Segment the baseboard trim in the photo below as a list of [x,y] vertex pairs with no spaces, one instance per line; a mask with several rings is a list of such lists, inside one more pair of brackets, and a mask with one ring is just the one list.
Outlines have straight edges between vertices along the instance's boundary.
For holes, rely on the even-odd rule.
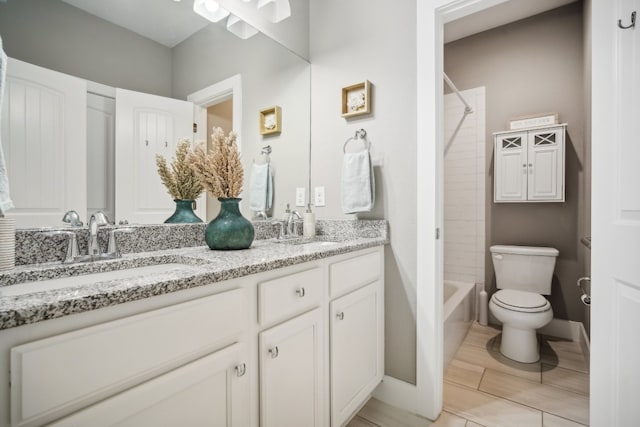
[[562,319],[554,318],[549,324],[537,330],[538,333],[576,342],[580,342],[582,339],[582,335],[584,328],[583,324],[579,322]]
[[590,365],[590,339],[585,327],[583,323],[580,323],[580,340],[579,340],[587,365]]
[[383,402],[414,414],[416,413],[417,395],[417,386],[387,375],[385,375],[382,381],[373,393],[373,397]]

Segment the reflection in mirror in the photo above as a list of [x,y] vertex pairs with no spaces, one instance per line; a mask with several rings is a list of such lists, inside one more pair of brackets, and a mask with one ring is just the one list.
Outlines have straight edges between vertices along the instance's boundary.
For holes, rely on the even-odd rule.
[[[200,126],[195,135],[175,134],[173,143],[166,143],[167,150],[181,137],[200,139],[209,135],[214,125],[238,132],[245,173],[242,213],[248,218],[256,214],[249,208],[252,163],[262,161],[261,150],[269,144],[272,148],[270,162],[273,172],[273,205],[269,215],[282,218],[287,202],[294,206],[297,187],[304,188],[308,196],[310,139],[310,63],[260,33],[244,41],[226,30],[224,23],[209,24],[172,47],[165,46],[57,0],[23,0],[0,3],[0,34],[9,57],[76,77],[92,87],[102,88],[108,94],[90,95],[83,99],[85,112],[72,120],[74,128],[80,133],[80,120],[87,123],[82,140],[86,161],[82,162],[65,157],[69,152],[52,150],[47,160],[64,166],[64,170],[50,175],[66,175],[70,168],[80,173],[78,192],[85,193],[72,206],[60,196],[48,201],[46,221],[23,222],[21,226],[62,226],[61,218],[66,210],[76,209],[84,222],[93,209],[113,210],[110,220],[132,220],[119,212],[118,194],[122,192],[121,179],[117,179],[121,165],[118,156],[113,154],[113,143],[94,147],[97,132],[104,138],[105,118],[114,112],[95,116],[96,105],[113,103],[108,93],[116,93],[115,88],[194,101],[194,122]],[[24,178],[11,175],[23,166],[9,163],[9,169],[13,199],[18,208],[8,214],[18,216],[21,206],[29,206],[30,199],[45,197],[47,189],[37,187],[61,183],[61,176],[49,176],[48,182],[20,183]],[[260,135],[260,111],[275,106],[281,107],[281,132]],[[232,78],[240,79],[240,88],[203,101],[192,96]],[[6,112],[9,96],[6,92],[3,106],[2,143],[5,150],[9,143]],[[213,200],[205,214],[201,205],[198,213],[208,220],[218,213]],[[164,191],[159,191],[162,202],[170,215],[174,204]],[[20,161],[42,163],[44,158],[25,154]],[[156,175],[143,182],[161,184]],[[48,136],[42,138],[42,147],[46,147]],[[67,140],[67,134],[59,138],[61,143]],[[134,166],[133,171],[139,174],[141,169]]]

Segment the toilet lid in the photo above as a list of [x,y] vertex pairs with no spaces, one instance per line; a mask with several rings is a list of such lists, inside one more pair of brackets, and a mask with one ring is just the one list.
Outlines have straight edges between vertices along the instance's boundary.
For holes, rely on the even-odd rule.
[[509,310],[524,312],[543,312],[550,309],[550,303],[541,295],[531,292],[505,289],[497,292],[491,297],[495,304]]

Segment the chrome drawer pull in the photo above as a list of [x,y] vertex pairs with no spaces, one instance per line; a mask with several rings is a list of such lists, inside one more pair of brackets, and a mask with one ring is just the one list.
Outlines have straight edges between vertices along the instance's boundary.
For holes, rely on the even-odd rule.
[[274,347],[268,350],[268,351],[273,359],[277,358],[279,354],[279,350],[277,346],[274,346]]
[[306,292],[304,287],[299,287],[301,288],[296,289],[296,294],[301,298],[305,296]]

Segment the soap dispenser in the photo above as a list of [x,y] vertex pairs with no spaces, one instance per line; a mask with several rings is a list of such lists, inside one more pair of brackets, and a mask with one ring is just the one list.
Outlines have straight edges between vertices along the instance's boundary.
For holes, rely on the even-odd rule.
[[311,210],[310,203],[307,205],[307,209],[304,215],[303,222],[303,236],[307,238],[315,237],[315,214]]

